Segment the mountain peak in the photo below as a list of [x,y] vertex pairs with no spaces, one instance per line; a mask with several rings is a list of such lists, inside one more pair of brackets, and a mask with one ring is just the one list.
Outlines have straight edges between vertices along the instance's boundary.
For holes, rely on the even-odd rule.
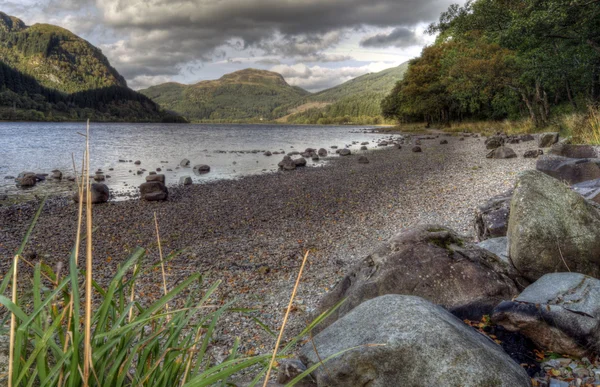
[[232,83],[241,83],[264,84],[273,84],[283,86],[289,86],[281,74],[275,72],[251,68],[241,70],[221,76],[219,80],[223,82]]
[[27,28],[24,22],[20,19],[13,16],[8,15],[0,11],[0,30],[4,32],[16,32],[21,31]]

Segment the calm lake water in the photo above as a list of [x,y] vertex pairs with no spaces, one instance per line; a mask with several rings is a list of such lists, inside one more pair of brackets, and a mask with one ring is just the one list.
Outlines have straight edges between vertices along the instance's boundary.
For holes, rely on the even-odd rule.
[[[309,147],[330,149],[333,144],[342,147],[348,145],[355,150],[361,146],[352,142],[374,141],[383,135],[361,132],[374,127],[355,126],[225,125],[195,124],[145,124],[91,123],[91,166],[93,171],[99,168],[112,177],[105,182],[117,194],[131,192],[144,181],[148,172],[161,168],[167,179],[167,184],[178,184],[180,176],[191,176],[195,184],[217,179],[232,178],[275,171],[283,155],[264,156],[262,151],[301,151]],[[49,173],[55,169],[61,170],[64,176],[73,175],[72,153],[79,169],[85,144],[83,137],[76,133],[85,133],[85,123],[0,123],[0,194],[5,193],[12,195],[17,193],[68,192],[72,187],[65,179],[61,182],[46,181],[27,191],[16,187],[14,179],[5,179],[6,176],[16,176],[21,172]],[[209,174],[195,176],[191,168],[177,168],[183,158],[190,159],[191,165],[206,164],[212,168]],[[307,160],[311,166],[323,165],[324,161],[314,162]],[[142,175],[137,175],[136,171],[141,168],[148,170]],[[137,166],[128,160],[140,160],[142,165]],[[127,160],[124,164],[118,160]]]

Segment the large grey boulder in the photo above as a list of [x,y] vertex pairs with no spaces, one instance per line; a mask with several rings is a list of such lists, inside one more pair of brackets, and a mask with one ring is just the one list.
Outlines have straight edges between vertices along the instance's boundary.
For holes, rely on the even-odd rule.
[[600,167],[598,164],[600,160],[588,159],[575,159],[558,156],[546,156],[540,158],[536,164],[536,169],[559,180],[564,181],[570,184],[575,184],[586,181],[600,178]]
[[560,142],[553,145],[549,151],[549,154],[571,158],[600,158],[600,146],[596,146],[579,144],[565,144]]
[[[99,183],[94,183],[90,185],[91,201],[92,204],[98,204],[107,202],[109,199],[110,193],[108,188],[105,184]],[[77,192],[73,194],[73,199],[77,204],[79,201],[79,195]],[[87,203],[87,197],[84,193],[83,203]]]
[[444,309],[418,297],[402,295],[386,295],[367,301],[314,337],[313,343],[306,343],[301,350],[300,358],[308,367],[335,354],[348,350],[319,367],[314,373],[318,386],[339,387],[361,386],[378,387],[406,386],[417,387],[443,386],[448,387],[480,387],[485,386],[504,387],[520,387],[531,386],[531,381],[526,372],[505,353],[497,344],[467,325]]
[[509,148],[510,147],[501,146],[489,152],[486,156],[486,158],[497,159],[503,159],[516,158],[517,156],[513,149]]
[[530,170],[522,173],[518,176],[514,194],[511,202],[510,215],[507,235],[509,240],[509,255],[514,265],[520,273],[530,280],[535,280],[548,273],[569,270],[582,273],[596,277],[600,276],[600,212],[580,195],[570,189],[559,181],[541,172]]
[[544,148],[549,147],[558,142],[559,138],[559,133],[557,132],[550,132],[546,133],[543,133],[539,135],[538,140],[538,147],[540,148]]
[[424,225],[401,233],[392,238],[354,267],[321,301],[317,309],[318,314],[328,310],[342,300],[347,299],[334,313],[316,329],[321,329],[346,314],[365,301],[386,294],[398,294],[415,295],[441,305],[462,318],[477,319],[491,311],[499,302],[513,297],[529,283],[521,279],[510,264],[485,250],[464,241],[453,231],[442,226],[432,225]]
[[140,195],[143,200],[150,201],[163,201],[168,199],[168,190],[166,186],[162,183],[158,181],[150,181],[152,182],[147,182],[140,185]]
[[510,211],[510,202],[514,191],[510,190],[490,199],[476,208],[474,226],[477,239],[481,241],[490,238],[506,236],[508,227],[508,222]]
[[347,156],[351,155],[351,153],[350,149],[346,149],[347,148],[343,149],[340,149],[339,151],[339,155],[342,156]]
[[320,148],[317,153],[318,153],[318,156],[322,157],[326,157],[328,155],[328,151],[324,148]]
[[517,331],[528,337],[540,347],[558,353],[581,357],[600,351],[600,281],[594,278],[577,273],[565,273],[547,274],[528,287],[514,300],[501,303],[494,311],[492,317],[493,322],[501,325],[511,331]]

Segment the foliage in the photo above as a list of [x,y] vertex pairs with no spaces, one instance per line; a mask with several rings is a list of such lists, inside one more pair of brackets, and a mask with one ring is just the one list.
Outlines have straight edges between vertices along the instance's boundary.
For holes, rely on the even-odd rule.
[[371,125],[384,123],[381,113],[380,101],[391,89],[396,81],[401,80],[408,66],[408,62],[397,67],[381,71],[377,73],[367,74],[353,79],[338,86],[313,94],[296,104],[301,104],[315,102],[329,103],[325,107],[310,109],[299,113],[293,114],[287,118],[287,122],[303,124],[341,124],[350,123]]
[[557,106],[569,104],[576,110],[585,108],[581,100],[596,102],[600,99],[600,10],[598,0],[477,0],[467,2],[464,6],[452,5],[440,18],[439,22],[429,27],[430,33],[439,33],[436,43],[424,49],[421,56],[411,62],[406,76],[382,102],[384,116],[406,122],[421,120],[447,124],[451,121],[467,119],[499,119],[527,117],[539,128],[552,123],[551,115]]
[[162,111],[155,103],[148,98],[126,87],[118,86],[113,86],[96,89],[92,89],[70,94],[64,94],[56,90],[48,88],[40,84],[36,78],[23,73],[0,61],[0,119],[15,121],[23,120],[34,121],[81,121],[89,118],[99,121],[126,121],[130,122],[143,121],[178,121],[179,117]]
[[43,86],[66,93],[71,93],[114,86],[127,87],[125,80],[110,64],[100,50],[83,39],[64,29],[56,26],[45,24],[38,24],[28,27],[20,20],[0,12],[0,60],[21,72],[36,78]]

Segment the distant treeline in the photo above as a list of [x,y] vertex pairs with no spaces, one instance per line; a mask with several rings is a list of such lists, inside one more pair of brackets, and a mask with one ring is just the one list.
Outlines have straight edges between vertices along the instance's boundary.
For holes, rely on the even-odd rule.
[[467,2],[464,6],[452,5],[428,31],[433,34],[439,33],[436,42],[424,49],[421,56],[411,61],[405,77],[381,103],[383,115],[403,122],[422,121],[429,123],[447,123],[451,121],[469,119],[516,119],[528,116],[536,126],[547,126],[553,114],[577,111],[600,102],[600,0],[478,0]]
[[145,96],[125,87],[113,86],[67,94],[43,86],[33,77],[23,73],[0,61],[0,119],[7,120],[82,120],[88,118],[101,121],[111,120],[124,121],[160,121],[179,122],[181,118],[161,111],[156,103]]

